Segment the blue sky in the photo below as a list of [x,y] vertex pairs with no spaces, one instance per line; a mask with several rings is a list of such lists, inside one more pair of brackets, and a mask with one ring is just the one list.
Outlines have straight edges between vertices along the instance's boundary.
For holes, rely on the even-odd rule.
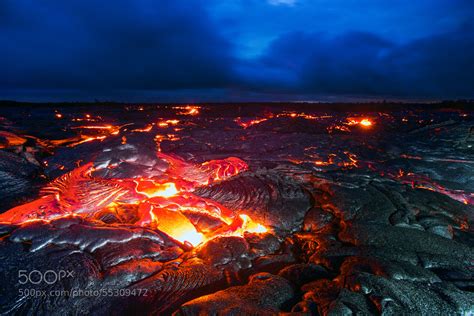
[[375,99],[425,99],[474,98],[474,2],[466,0],[399,1],[363,0],[173,0],[130,0],[98,1],[86,0],[1,0],[0,5],[0,98],[33,101],[56,101],[103,100],[159,102],[318,100],[327,101]]

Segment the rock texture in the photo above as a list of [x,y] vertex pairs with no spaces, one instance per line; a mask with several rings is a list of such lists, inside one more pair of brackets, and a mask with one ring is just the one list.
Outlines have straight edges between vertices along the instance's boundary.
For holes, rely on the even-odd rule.
[[[157,152],[173,155],[193,164],[233,156],[247,162],[248,169],[233,177],[198,186],[193,192],[196,196],[219,203],[237,214],[243,212],[269,229],[266,233],[244,233],[240,236],[221,235],[195,247],[178,242],[160,230],[135,225],[137,207],[118,203],[112,212],[97,212],[91,217],[70,215],[47,221],[38,220],[0,224],[0,313],[34,315],[132,314],[161,315],[353,315],[454,315],[474,313],[474,113],[464,110],[415,108],[376,112],[340,112],[322,111],[302,105],[267,105],[253,108],[201,107],[199,116],[185,116],[171,106],[151,107],[118,106],[96,113],[79,106],[64,108],[62,120],[56,120],[53,107],[41,107],[20,112],[14,108],[0,110],[0,141],[0,182],[1,212],[35,199],[48,182],[86,163],[95,165],[94,176],[108,180],[141,177],[161,177],[170,164],[157,156]],[[374,123],[369,127],[348,123],[350,118],[368,118]],[[205,222],[196,216],[193,223],[211,230],[223,223]],[[84,124],[110,126],[100,130],[81,128]],[[61,271],[71,272],[56,280],[53,275]],[[87,111],[92,122],[72,120],[85,117]],[[180,123],[165,123],[176,118]]]

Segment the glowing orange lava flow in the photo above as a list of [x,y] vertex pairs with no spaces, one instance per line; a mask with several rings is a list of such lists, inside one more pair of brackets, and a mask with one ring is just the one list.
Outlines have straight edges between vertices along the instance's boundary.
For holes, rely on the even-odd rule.
[[217,235],[242,235],[245,231],[259,233],[266,232],[266,228],[252,220],[248,215],[239,214],[211,200],[200,197],[192,193],[196,187],[227,179],[249,168],[245,162],[235,157],[208,161],[201,164],[193,164],[176,157],[158,152],[157,157],[167,162],[169,166],[164,175],[157,178],[109,179],[96,178],[92,175],[96,170],[92,163],[84,165],[56,179],[43,189],[40,198],[32,202],[14,208],[0,215],[0,222],[19,224],[34,220],[49,220],[60,217],[73,215],[100,220],[100,214],[110,211],[118,205],[126,205],[135,206],[136,212],[133,222],[128,223],[160,230],[179,242],[195,246]]
[[192,105],[188,105],[183,107],[181,106],[173,107],[176,109],[183,110],[177,113],[177,114],[182,115],[189,115],[193,116],[201,114],[200,113],[201,107],[199,106]]
[[371,119],[365,118],[361,118],[363,119],[357,118],[347,118],[347,125],[358,125],[363,127],[366,128],[372,127],[374,124]]
[[0,148],[7,148],[11,146],[18,146],[23,144],[28,140],[24,138],[9,132],[4,131],[0,131]]
[[397,179],[403,183],[411,185],[414,188],[427,190],[439,193],[447,196],[453,199],[463,203],[467,205],[474,205],[474,193],[470,192],[465,192],[461,190],[454,190],[446,188],[437,183],[425,176],[420,175],[416,175],[412,173],[406,173],[402,170],[399,170],[399,174],[395,176]]
[[160,197],[171,197],[177,194],[178,192],[175,184],[171,182],[161,184],[157,183],[152,180],[134,180],[137,184],[136,189],[135,189],[137,193],[143,194],[147,196],[147,198]]
[[234,122],[245,129],[251,126],[259,124],[266,121],[272,117],[266,118],[257,119],[249,120],[242,120],[239,116],[238,118],[234,120]]
[[267,230],[264,226],[253,221],[248,215],[242,214],[238,216],[243,220],[242,230],[242,234],[244,232],[259,233],[263,233],[267,232]]

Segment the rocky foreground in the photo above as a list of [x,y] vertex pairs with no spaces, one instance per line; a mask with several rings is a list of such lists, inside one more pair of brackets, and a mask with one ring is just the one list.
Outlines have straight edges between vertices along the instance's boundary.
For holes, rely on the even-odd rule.
[[[0,212],[46,199],[43,190],[55,178],[64,177],[85,164],[92,163],[91,179],[97,182],[144,178],[158,180],[169,176],[173,165],[161,153],[174,157],[190,166],[208,166],[207,161],[236,157],[247,166],[227,177],[214,177],[212,182],[195,182],[190,190],[194,196],[229,210],[236,216],[243,213],[266,230],[219,233],[226,224],[208,216],[192,214],[182,205],[179,211],[202,233],[212,237],[198,244],[183,243],[157,226],[139,225],[140,209],[135,202],[119,200],[127,194],[108,196],[107,205],[91,204],[90,196],[98,194],[96,186],[81,197],[69,198],[68,213],[48,218],[49,208],[33,207],[35,217],[30,220],[12,221],[6,216],[0,226],[0,313],[37,315],[128,314],[222,315],[265,314],[329,315],[370,314],[449,315],[474,313],[474,112],[456,109],[402,108],[376,112],[360,111],[323,111],[308,105],[214,106],[70,106],[7,107],[0,110]],[[172,179],[188,183],[195,173],[173,171]],[[54,200],[61,208],[68,181]]]

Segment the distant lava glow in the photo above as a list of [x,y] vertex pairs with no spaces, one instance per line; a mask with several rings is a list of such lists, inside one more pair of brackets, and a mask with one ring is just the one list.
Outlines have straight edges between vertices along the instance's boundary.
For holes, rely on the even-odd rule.
[[179,109],[183,111],[181,111],[176,114],[183,115],[189,115],[193,116],[201,114],[200,113],[201,108],[200,106],[188,105],[187,106],[181,107],[175,107],[175,109]]
[[369,127],[373,125],[373,123],[368,119],[362,119],[360,122],[361,125],[365,127]]
[[346,124],[351,126],[352,125],[358,125],[365,128],[369,128],[373,126],[374,125],[373,121],[368,118],[348,118]]

